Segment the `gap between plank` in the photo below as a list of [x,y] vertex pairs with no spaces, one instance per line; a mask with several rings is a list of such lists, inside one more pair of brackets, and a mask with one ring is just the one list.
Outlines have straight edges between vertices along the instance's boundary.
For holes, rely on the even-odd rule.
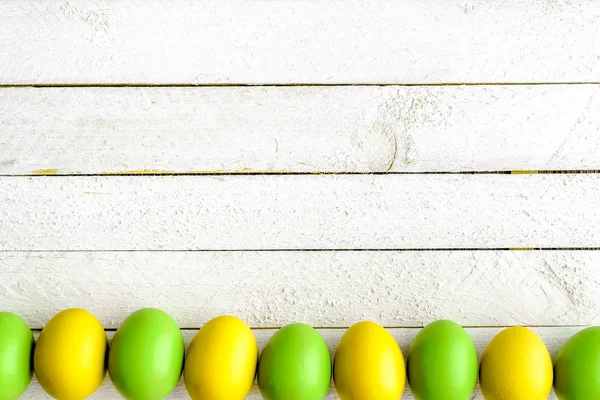
[[565,82],[482,82],[478,83],[468,82],[463,83],[453,82],[427,83],[336,83],[333,84],[323,83],[308,84],[304,83],[257,84],[229,83],[180,84],[171,83],[165,84],[137,83],[119,83],[107,84],[97,83],[75,84],[0,84],[0,89],[5,88],[51,88],[56,87],[60,88],[67,87],[165,87],[336,87],[359,86],[366,87],[385,87],[389,86],[408,87],[414,87],[419,86],[424,87],[447,86],[526,86],[557,85],[599,85],[600,82],[573,82],[567,81]]
[[214,249],[196,249],[192,250],[184,249],[163,249],[137,250],[113,250],[109,249],[93,250],[78,249],[76,250],[49,250],[39,249],[17,250],[0,250],[0,253],[32,253],[36,252],[45,253],[84,253],[82,252],[105,253],[158,252],[168,253],[199,252],[435,252],[439,251],[454,252],[478,251],[482,252],[493,251],[599,251],[600,247],[562,247],[558,248],[546,247],[516,247],[514,248],[379,248],[349,249],[345,248],[339,249],[334,248],[316,249]]
[[405,172],[399,171],[387,172],[383,171],[373,172],[300,172],[272,171],[248,172],[244,171],[218,172],[214,171],[200,172],[185,172],[163,171],[158,170],[138,171],[109,172],[78,174],[59,174],[51,170],[41,170],[38,172],[30,174],[0,174],[0,177],[42,177],[46,176],[59,177],[87,177],[110,176],[200,176],[298,176],[321,175],[456,175],[465,174],[469,175],[490,174],[593,174],[600,173],[600,170],[595,169],[591,170],[524,170],[502,171],[435,171]]

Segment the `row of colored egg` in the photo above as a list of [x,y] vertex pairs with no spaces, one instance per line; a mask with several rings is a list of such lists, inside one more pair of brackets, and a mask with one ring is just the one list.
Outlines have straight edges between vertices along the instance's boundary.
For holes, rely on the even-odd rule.
[[280,329],[270,339],[259,358],[256,340],[251,330],[243,321],[231,316],[218,317],[205,324],[194,337],[184,361],[184,341],[178,326],[169,315],[157,309],[148,308],[136,311],[125,320],[116,332],[109,347],[104,329],[93,315],[83,309],[68,309],[54,316],[42,330],[36,344],[30,329],[22,319],[12,313],[0,313],[0,400],[16,400],[31,382],[33,369],[42,388],[57,400],[82,399],[92,394],[100,385],[108,368],[111,380],[123,397],[130,400],[162,400],[174,389],[183,371],[186,389],[193,400],[242,400],[248,395],[256,376],[262,396],[268,400],[323,400],[329,389],[332,377],[341,400],[398,400],[403,394],[407,375],[413,395],[419,400],[467,400],[472,396],[478,377],[485,400],[547,400],[553,385],[560,400],[600,399],[600,327],[587,328],[572,337],[558,354],[553,367],[550,356],[542,340],[528,328],[516,327],[503,330],[487,346],[479,363],[473,341],[462,327],[452,321],[436,321],[421,330],[410,347],[406,368],[402,353],[394,338],[383,328],[372,322],[360,322],[349,328],[339,342],[332,365],[327,345],[317,331],[305,324],[291,324]]

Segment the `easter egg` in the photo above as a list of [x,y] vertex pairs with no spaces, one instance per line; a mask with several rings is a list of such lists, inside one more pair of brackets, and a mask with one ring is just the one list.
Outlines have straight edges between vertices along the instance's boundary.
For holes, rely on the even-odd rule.
[[181,375],[184,357],[184,341],[180,330],[176,322],[166,313],[160,310],[152,308],[144,308],[133,313],[125,319],[114,335],[109,352],[108,363],[109,374],[114,385],[124,398],[130,400],[155,400],[164,399],[175,387]]
[[331,362],[329,350],[325,342],[319,333],[310,326],[303,324],[290,324],[277,331],[268,342],[260,357],[258,372],[258,384],[263,398],[267,400],[322,400],[327,394],[331,380]]
[[483,395],[486,400],[546,400],[550,394],[552,387],[553,371],[551,358],[542,340],[530,329],[523,327],[512,327],[504,330],[494,337],[485,349],[481,359],[480,370],[480,384]]
[[407,369],[411,390],[416,400],[466,400],[470,399],[476,385],[478,373],[478,362],[476,350],[472,340],[467,332],[459,325],[451,321],[441,320],[428,325],[418,333],[411,346],[407,358]]
[[34,342],[34,338],[32,333],[26,322],[16,315],[8,312],[0,312],[0,400],[16,400],[26,389],[30,383],[32,378],[32,371],[31,358]]
[[376,323],[364,321],[356,324],[349,328],[342,337],[337,348],[334,361],[334,380],[337,392],[341,400],[365,400],[369,399],[386,400],[399,400],[404,391],[405,383],[405,367],[402,353],[398,345],[390,333]]
[[37,379],[44,390],[53,397],[59,400],[80,400],[89,396],[99,387],[105,376],[105,356],[108,344],[105,332],[99,321],[90,313],[81,309],[74,308],[62,311],[53,317],[42,330],[34,350],[34,368]]
[[570,338],[565,344],[559,352],[556,357],[554,365],[554,386],[557,397],[561,400],[577,400],[600,399],[600,327],[591,327],[582,330]]
[[240,319],[230,316],[222,316],[213,319],[204,325],[195,336],[190,345],[185,362],[184,373],[185,386],[192,400],[244,400],[253,386],[258,358],[258,348],[256,340],[250,328]]

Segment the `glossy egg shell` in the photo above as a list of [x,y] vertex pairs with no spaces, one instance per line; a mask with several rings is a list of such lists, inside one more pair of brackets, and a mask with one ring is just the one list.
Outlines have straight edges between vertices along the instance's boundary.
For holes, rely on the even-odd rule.
[[334,380],[337,392],[341,400],[364,400],[368,399],[387,400],[399,400],[405,388],[405,367],[403,355],[398,345],[390,333],[376,323],[365,321],[354,325],[345,332],[340,341],[336,351],[334,363]]
[[494,337],[485,349],[481,359],[480,370],[480,384],[485,400],[546,400],[550,394],[552,388],[553,374],[551,358],[543,341],[530,329],[522,327],[512,327],[504,330]]
[[566,342],[557,355],[554,364],[554,386],[557,397],[561,400],[575,400],[600,399],[600,327],[590,327],[582,330],[573,336]]
[[265,347],[260,357],[258,372],[258,382],[261,393],[265,400],[322,400],[327,394],[331,381],[331,362],[329,350],[325,342],[319,333],[310,326],[303,324],[291,324],[280,329],[273,335]]
[[53,317],[43,329],[36,344],[34,352],[34,368],[37,379],[44,390],[53,397],[60,400],[80,400],[89,396],[99,387],[105,376],[105,357],[108,343],[106,334],[100,322],[90,313],[84,310],[75,308],[62,311]]
[[131,400],[155,400],[164,399],[175,387],[181,375],[184,357],[184,341],[180,330],[176,322],[166,313],[160,310],[152,308],[146,308],[135,312],[125,319],[115,334],[111,343],[108,360],[109,374],[114,385],[124,398]]
[[253,386],[258,358],[258,348],[256,340],[250,328],[238,318],[230,316],[222,316],[213,319],[204,325],[195,336],[190,345],[185,362],[184,373],[185,386],[192,400],[244,400]]
[[31,361],[34,342],[34,338],[32,333],[26,322],[16,315],[8,312],[0,312],[0,400],[16,400],[26,389],[31,381],[33,372]]
[[407,358],[407,373],[412,393],[417,400],[469,400],[475,388],[478,375],[478,362],[476,350],[472,340],[467,332],[459,325],[451,321],[442,320],[429,324],[418,333],[411,346]]

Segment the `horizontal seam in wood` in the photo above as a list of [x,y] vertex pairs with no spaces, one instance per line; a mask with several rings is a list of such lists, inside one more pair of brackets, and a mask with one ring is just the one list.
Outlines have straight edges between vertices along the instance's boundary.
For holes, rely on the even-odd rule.
[[404,87],[419,87],[454,86],[509,86],[574,85],[599,85],[600,82],[574,82],[566,81],[564,82],[483,82],[479,83],[469,82],[411,83],[308,83],[281,83],[259,84],[228,83],[182,84],[167,83],[163,84],[139,83],[96,83],[74,84],[0,84],[0,89],[5,88],[36,88],[91,87],[196,87],[200,88],[205,87],[308,87],[342,87],[346,86],[369,87],[387,87],[391,86]]
[[549,247],[545,247],[481,248],[376,248],[354,249],[337,249],[333,248],[319,249],[196,249],[192,250],[184,249],[168,249],[126,250],[121,249],[119,250],[103,249],[99,250],[90,249],[86,250],[71,250],[67,249],[51,250],[38,249],[18,250],[14,250],[0,249],[0,254],[5,253],[100,253],[106,253],[155,252],[159,252],[166,253],[171,252],[188,253],[197,252],[456,252],[475,251],[479,252],[502,251],[600,251],[600,247],[559,247],[555,248]]
[[221,172],[210,171],[204,172],[176,172],[168,171],[162,172],[158,171],[146,172],[107,172],[83,174],[67,174],[53,173],[13,174],[0,174],[0,177],[16,178],[29,177],[87,177],[117,177],[170,176],[168,177],[177,176],[299,176],[322,175],[479,175],[488,174],[492,175],[503,174],[515,174],[519,175],[528,174],[595,174],[600,173],[600,169],[584,170],[576,169],[578,170],[519,170],[497,171],[434,171],[412,172],[393,171],[389,172],[384,171],[370,172],[328,172],[324,171],[306,172],[287,172],[277,171],[247,172],[243,171]]

